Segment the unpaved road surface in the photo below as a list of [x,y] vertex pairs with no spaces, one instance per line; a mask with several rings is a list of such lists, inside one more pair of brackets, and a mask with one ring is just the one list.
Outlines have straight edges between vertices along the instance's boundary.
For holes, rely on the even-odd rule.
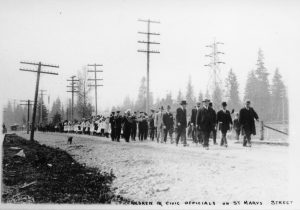
[[[116,177],[113,186],[118,194],[136,201],[224,201],[241,200],[264,201],[288,199],[288,146],[255,145],[251,148],[245,148],[240,144],[235,144],[230,140],[228,148],[212,145],[209,151],[191,144],[189,147],[176,146],[170,143],[164,144],[149,141],[141,142],[113,142],[109,139],[101,137],[69,134],[74,137],[72,145],[67,144],[67,134],[53,133],[41,133],[37,132],[34,138],[42,144],[60,148],[67,151],[78,161],[92,167],[96,167],[104,171],[113,171]],[[18,133],[21,137],[30,138],[26,133]]]

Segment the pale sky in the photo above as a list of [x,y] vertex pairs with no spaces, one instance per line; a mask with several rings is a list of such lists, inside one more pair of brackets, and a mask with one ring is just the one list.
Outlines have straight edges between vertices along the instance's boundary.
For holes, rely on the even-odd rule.
[[[274,70],[278,67],[285,82],[289,86],[292,71],[299,71],[299,41],[300,33],[299,22],[300,18],[299,1],[195,1],[188,0],[182,1],[150,1],[132,0],[122,1],[46,0],[42,1],[26,0],[0,0],[0,31],[1,99],[5,104],[8,99],[33,99],[36,79],[36,74],[32,73],[19,71],[20,67],[36,68],[32,66],[21,65],[19,61],[26,61],[41,62],[60,65],[60,69],[43,69],[58,72],[59,76],[45,75],[41,76],[40,89],[45,89],[50,96],[51,104],[58,95],[65,104],[70,94],[66,92],[67,79],[88,64],[95,63],[103,64],[103,73],[98,75],[104,79],[104,87],[98,88],[98,109],[102,110],[122,103],[127,94],[134,100],[137,96],[141,78],[146,75],[146,55],[136,50],[146,48],[137,40],[146,40],[146,36],[136,33],[147,29],[145,23],[137,22],[138,18],[158,20],[162,23],[151,25],[151,31],[161,33],[161,36],[154,36],[152,41],[157,41],[162,44],[151,47],[161,53],[151,55],[150,74],[150,88],[154,95],[154,100],[158,97],[164,97],[167,92],[171,91],[175,99],[180,88],[184,93],[189,76],[191,76],[196,97],[201,89],[205,93],[210,70],[205,65],[210,61],[204,55],[210,52],[205,46],[212,43],[214,39],[224,43],[219,49],[225,53],[220,59],[227,63],[221,66],[222,76],[226,76],[230,67],[236,73],[240,84],[240,90],[243,94],[247,73],[255,67],[258,49],[262,48],[265,58],[265,64],[272,77]],[[94,92],[92,89],[91,93],[92,105]]]

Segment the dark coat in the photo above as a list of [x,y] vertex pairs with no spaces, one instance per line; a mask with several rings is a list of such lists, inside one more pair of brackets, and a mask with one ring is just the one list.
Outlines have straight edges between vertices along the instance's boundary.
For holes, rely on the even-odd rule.
[[172,129],[174,125],[173,115],[174,114],[165,112],[163,115],[163,120],[162,118],[163,122],[163,125],[167,127],[166,128],[167,130]]
[[191,117],[190,122],[194,124],[195,126],[196,123],[197,109],[193,108],[191,112]]
[[205,132],[210,132],[212,128],[213,123],[212,122],[212,118],[209,110],[203,107],[204,108],[199,109],[197,113],[196,122],[197,126],[201,128],[199,129]]
[[[182,128],[186,128],[187,126],[187,122],[186,109],[183,110],[181,107],[177,109],[176,112],[176,125],[179,129]],[[180,126],[178,126],[178,123],[180,123]]]
[[123,117],[121,116],[116,116],[115,119],[115,124],[116,128],[121,128],[122,126]]
[[219,130],[222,130],[220,131],[225,132],[229,130],[230,128],[230,124],[234,123],[232,121],[232,120],[230,112],[227,109],[225,113],[223,110],[219,110],[221,111],[218,111],[217,116],[217,121],[215,122],[219,123]]
[[109,121],[111,125],[111,128],[115,128],[116,126],[116,120],[115,116],[111,116]]
[[217,114],[215,110],[211,107],[208,107],[208,109],[210,113],[212,120],[212,125],[215,126],[217,122]]
[[245,107],[241,109],[239,115],[239,121],[243,130],[243,132],[250,134],[256,135],[255,123],[254,119],[258,120],[258,116],[254,109],[251,106],[248,111]]

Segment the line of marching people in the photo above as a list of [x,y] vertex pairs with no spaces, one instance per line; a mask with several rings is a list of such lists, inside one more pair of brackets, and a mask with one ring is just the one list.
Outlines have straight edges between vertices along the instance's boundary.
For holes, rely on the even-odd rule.
[[[250,106],[251,102],[247,100],[244,107],[237,113],[235,113],[235,117],[233,121],[231,115],[234,111],[233,109],[231,113],[227,108],[227,103],[222,101],[222,109],[217,112],[213,109],[213,104],[207,99],[205,99],[202,105],[199,101],[196,107],[192,111],[190,123],[193,142],[197,144],[199,143],[202,144],[205,149],[209,149],[209,138],[212,133],[213,144],[217,145],[216,136],[217,138],[217,130],[221,130],[221,139],[220,146],[228,147],[227,138],[227,132],[233,128],[236,133],[236,138],[238,141],[241,133],[244,137],[243,142],[243,146],[252,146],[251,141],[251,135],[256,135],[255,124],[255,120],[259,120],[258,116],[254,109]],[[185,108],[183,104],[182,106],[183,110]],[[186,138],[185,137],[184,133],[182,138]]]
[[[190,128],[193,141],[196,145],[201,144],[205,149],[209,149],[209,138],[212,133],[213,144],[217,144],[217,130],[220,130],[221,134],[221,139],[220,146],[228,147],[227,136],[227,132],[232,129],[234,129],[236,133],[236,139],[239,139],[240,134],[244,135],[243,146],[251,146],[251,135],[256,135],[255,126],[255,121],[259,119],[257,114],[254,109],[250,106],[250,101],[246,101],[245,106],[236,114],[233,121],[231,116],[234,111],[230,112],[227,108],[227,103],[222,101],[222,109],[217,112],[213,109],[213,105],[208,98],[200,102],[198,102],[192,111],[190,120],[188,123],[186,109],[187,103],[186,101],[182,101],[176,111],[175,118],[171,112],[171,108],[168,104],[165,111],[162,105],[157,112],[153,108],[149,115],[144,112],[131,112],[131,110],[126,110],[123,117],[120,113],[120,111],[112,112],[109,120],[111,127],[111,135],[112,141],[120,141],[123,132],[123,137],[127,143],[130,139],[135,141],[137,136],[140,141],[147,140],[148,136],[153,142],[156,138],[157,143],[166,143],[169,135],[171,144],[175,143],[177,147],[180,139],[183,146],[188,146],[186,138],[187,134],[186,129]],[[175,133],[175,138],[173,141],[173,133]]]
[[[245,106],[238,113],[234,113],[234,120],[231,116],[234,111],[230,112],[227,108],[227,102],[222,103],[222,109],[217,112],[213,109],[213,104],[208,98],[201,102],[197,102],[195,107],[192,109],[189,121],[187,119],[186,107],[188,103],[184,100],[180,102],[180,107],[177,108],[174,116],[169,105],[165,109],[162,105],[157,111],[152,108],[150,114],[143,112],[133,112],[129,109],[122,115],[120,111],[113,111],[109,117],[100,115],[78,121],[71,122],[65,121],[62,127],[60,122],[57,129],[64,132],[81,134],[105,136],[113,141],[119,142],[122,137],[126,142],[139,140],[142,141],[149,139],[161,143],[167,143],[168,136],[170,139],[170,144],[175,143],[177,147],[180,139],[183,146],[189,146],[187,143],[187,135],[192,136],[192,142],[197,145],[202,145],[205,149],[209,149],[209,138],[212,136],[213,144],[217,145],[217,131],[220,130],[221,134],[220,146],[228,147],[227,136],[227,132],[232,129],[235,131],[237,140],[239,140],[239,136],[243,134],[243,146],[251,146],[251,135],[256,135],[255,125],[255,121],[259,119],[257,114],[251,106],[251,101],[246,101]],[[175,135],[173,139],[174,132]]]

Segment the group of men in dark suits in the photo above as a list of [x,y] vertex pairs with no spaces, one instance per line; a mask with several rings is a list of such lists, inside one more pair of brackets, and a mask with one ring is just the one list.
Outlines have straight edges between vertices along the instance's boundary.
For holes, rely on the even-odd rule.
[[[233,122],[231,116],[230,110],[227,110],[227,103],[222,101],[222,109],[216,113],[210,100],[206,99],[202,101],[202,108],[200,102],[197,103],[196,107],[192,110],[190,124],[192,127],[192,134],[193,142],[197,144],[199,143],[202,144],[205,149],[209,149],[209,138],[212,133],[213,144],[217,144],[216,140],[217,128],[221,131],[222,135],[220,145],[227,147],[228,145],[226,136],[228,131],[232,129]],[[240,126],[240,128],[243,132],[244,136],[243,146],[251,145],[251,134],[256,135],[255,128],[255,124],[254,119],[258,120],[258,116],[254,109],[250,107],[250,101],[247,101],[245,107],[240,110],[238,122]],[[186,101],[181,101],[181,107],[177,109],[176,114],[176,122],[177,128],[176,145],[178,145],[178,141],[180,137],[183,141],[184,146],[187,146],[186,139]]]
[[[111,131],[111,137],[113,141],[120,141],[122,127],[125,139],[128,143],[130,136],[133,141],[134,140],[138,129],[138,136],[140,140],[146,140],[148,136],[148,130],[150,130],[150,139],[153,141],[156,135],[157,142],[166,143],[169,134],[170,139],[173,144],[173,132],[176,130],[175,142],[177,147],[180,139],[184,146],[188,146],[186,138],[186,130],[188,126],[187,119],[187,113],[186,109],[187,103],[184,99],[180,104],[180,107],[176,109],[175,123],[174,127],[174,118],[171,112],[171,108],[168,104],[166,111],[164,111],[164,106],[160,107],[158,113],[151,109],[151,113],[149,116],[141,111],[138,117],[135,111],[131,116],[130,112],[126,112],[124,116],[120,116],[120,111],[112,112],[110,119]],[[209,149],[209,141],[210,135],[212,135],[213,143],[217,144],[216,138],[217,130],[218,128],[220,130],[222,135],[220,145],[227,147],[228,145],[226,136],[228,131],[232,129],[233,122],[230,111],[227,108],[227,102],[222,102],[222,109],[217,112],[213,109],[213,103],[206,99],[201,102],[203,103],[198,102],[195,108],[192,109],[190,123],[192,127],[192,134],[193,142],[197,144],[202,144],[205,149]],[[258,115],[250,105],[250,101],[247,101],[244,108],[240,110],[238,119],[235,119],[235,125],[238,125],[244,136],[243,146],[251,146],[251,136],[256,134],[254,119],[258,120]]]

